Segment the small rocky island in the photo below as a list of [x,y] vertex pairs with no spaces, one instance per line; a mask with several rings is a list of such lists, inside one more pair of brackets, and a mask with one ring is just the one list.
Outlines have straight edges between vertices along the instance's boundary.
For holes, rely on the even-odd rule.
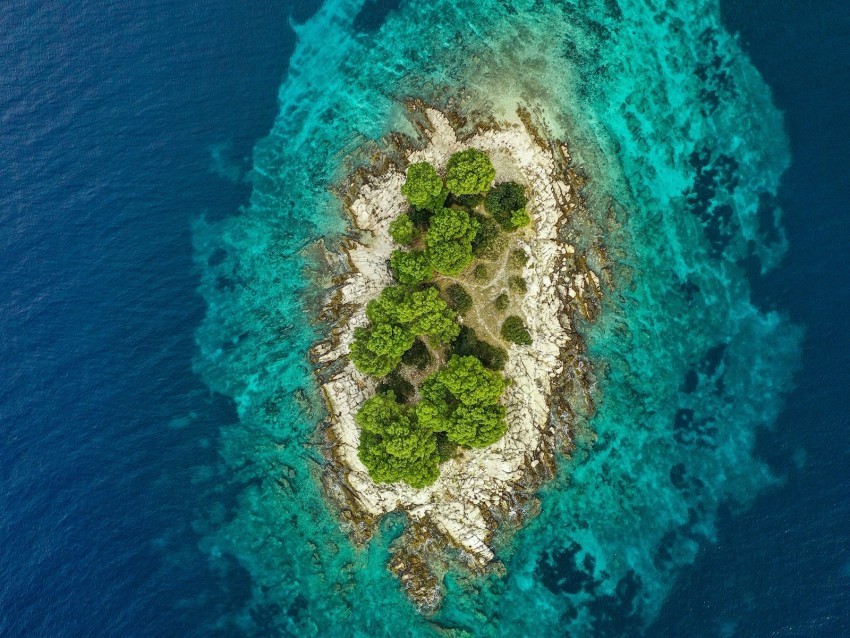
[[591,373],[573,318],[594,319],[599,308],[600,284],[580,250],[570,243],[570,222],[583,210],[567,146],[541,135],[528,112],[519,108],[517,121],[475,124],[416,102],[408,107],[420,140],[397,136],[391,140],[392,151],[376,155],[370,168],[355,171],[342,196],[354,227],[337,251],[325,251],[324,260],[335,274],[321,314],[329,333],[311,352],[329,413],[324,429],[329,460],[323,484],[358,542],[368,539],[381,515],[402,510],[409,519],[404,533],[394,544],[390,565],[415,603],[425,612],[435,609],[443,595],[442,575],[452,562],[477,571],[498,567],[491,542],[500,525],[516,526],[535,509],[534,491],[555,472],[555,454],[572,449],[574,411],[591,412]]

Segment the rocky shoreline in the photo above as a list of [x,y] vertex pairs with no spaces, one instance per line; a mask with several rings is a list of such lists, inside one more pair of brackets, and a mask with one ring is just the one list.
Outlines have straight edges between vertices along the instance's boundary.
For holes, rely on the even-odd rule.
[[[579,317],[591,321],[599,314],[601,294],[600,277],[587,266],[587,256],[568,240],[570,227],[585,207],[578,192],[583,180],[572,168],[567,146],[544,135],[529,111],[518,109],[516,121],[476,125],[468,135],[458,137],[465,120],[418,103],[409,103],[410,117],[424,145],[398,135],[390,139],[390,150],[375,157],[372,170],[358,169],[342,193],[352,228],[337,252],[322,251],[328,272],[336,273],[320,314],[329,334],[310,351],[329,416],[323,427],[328,462],[322,479],[327,496],[336,504],[355,541],[366,542],[380,517],[392,511],[405,511],[409,524],[395,544],[389,565],[414,603],[424,612],[434,611],[442,598],[442,577],[451,562],[460,562],[473,571],[499,568],[491,545],[495,530],[503,525],[517,526],[538,507],[534,495],[539,486],[554,475],[557,452],[569,452],[573,446],[575,412],[592,413],[594,376],[574,321]],[[442,169],[450,154],[470,146],[489,153],[499,172],[527,186],[533,230],[522,240],[530,258],[522,274],[529,286],[521,306],[533,341],[530,346],[511,345],[505,375],[513,380],[504,397],[509,427],[505,437],[488,448],[466,450],[443,465],[436,484],[417,490],[404,484],[374,484],[357,456],[359,430],[353,418],[362,402],[375,391],[375,381],[357,371],[346,357],[355,327],[365,325],[365,304],[393,281],[386,265],[393,248],[387,227],[408,206],[400,192],[406,162],[427,161]]]

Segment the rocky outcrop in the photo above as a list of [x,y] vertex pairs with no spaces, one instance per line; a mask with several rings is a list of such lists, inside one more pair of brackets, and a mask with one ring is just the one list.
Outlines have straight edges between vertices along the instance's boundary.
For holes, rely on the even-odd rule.
[[475,571],[493,567],[494,552],[491,544],[496,527],[505,522],[516,524],[535,511],[534,491],[555,472],[555,454],[571,448],[573,403],[581,401],[583,411],[591,408],[592,375],[571,318],[576,312],[591,320],[598,312],[601,291],[599,277],[587,267],[585,258],[564,239],[570,219],[581,210],[567,147],[541,134],[527,111],[519,110],[517,120],[479,128],[461,140],[451,119],[439,111],[414,104],[412,118],[426,143],[418,149],[399,138],[394,151],[408,162],[427,161],[442,169],[451,153],[471,146],[489,154],[501,178],[515,180],[527,186],[533,229],[523,240],[530,258],[522,274],[528,285],[521,307],[533,341],[530,346],[511,346],[504,374],[514,381],[503,397],[509,428],[504,438],[487,448],[465,450],[442,465],[440,478],[429,488],[414,489],[402,484],[374,484],[357,456],[359,432],[353,418],[363,401],[375,392],[375,381],[358,372],[346,358],[355,327],[366,324],[365,304],[393,281],[386,265],[394,246],[387,230],[391,221],[408,207],[399,189],[404,181],[403,162],[384,159],[375,171],[359,171],[347,191],[346,203],[353,230],[340,247],[346,266],[329,294],[322,314],[329,323],[329,337],[315,346],[311,353],[330,416],[324,425],[330,463],[324,479],[326,491],[340,509],[356,540],[365,540],[379,517],[392,511],[406,511],[410,524],[396,543],[390,567],[413,600],[425,611],[436,608],[442,595],[441,580],[450,554]]

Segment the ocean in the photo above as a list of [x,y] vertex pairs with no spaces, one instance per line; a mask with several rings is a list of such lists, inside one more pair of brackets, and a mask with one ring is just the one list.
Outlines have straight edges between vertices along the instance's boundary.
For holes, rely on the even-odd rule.
[[142,4],[8,0],[1,15],[0,237],[4,268],[0,269],[0,429],[0,636],[433,635],[436,627],[415,614],[384,565],[403,520],[388,518],[366,551],[351,546],[315,480],[315,427],[322,415],[305,354],[319,329],[310,322],[306,246],[343,228],[338,203],[328,191],[346,156],[363,144],[406,126],[397,102],[402,91],[440,103],[503,108],[492,87],[542,103],[558,132],[570,134],[595,183],[594,201],[619,203],[626,230],[610,237],[625,265],[605,321],[586,337],[601,370],[599,411],[590,422],[600,440],[541,493],[541,514],[500,549],[505,578],[448,576],[446,604],[433,620],[459,635],[850,636],[850,347],[844,316],[850,305],[850,271],[843,250],[850,235],[847,137],[850,132],[850,8],[837,0],[723,3],[690,1],[674,9],[652,2],[415,2],[179,3],[163,0]]

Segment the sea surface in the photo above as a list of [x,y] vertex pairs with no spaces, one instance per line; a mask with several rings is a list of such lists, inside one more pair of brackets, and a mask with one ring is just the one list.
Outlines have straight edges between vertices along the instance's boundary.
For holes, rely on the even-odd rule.
[[[850,229],[850,4],[836,0],[800,4],[789,0],[577,1],[332,0],[311,2],[75,2],[6,0],[0,13],[0,579],[0,636],[428,636],[447,626],[454,636],[850,636],[850,261],[846,258]],[[320,330],[309,320],[314,291],[304,248],[345,228],[339,202],[328,192],[357,149],[391,131],[411,132],[398,102],[411,95],[435,104],[508,113],[517,100],[534,106],[554,134],[568,139],[591,180],[587,195],[607,228],[615,278],[601,322],[583,329],[599,375],[598,409],[587,424],[598,434],[541,493],[541,514],[498,547],[507,575],[480,579],[452,572],[443,609],[430,621],[415,613],[384,565],[404,520],[390,516],[365,551],[352,547],[315,481],[322,459],[314,433],[322,415],[305,352]]]

